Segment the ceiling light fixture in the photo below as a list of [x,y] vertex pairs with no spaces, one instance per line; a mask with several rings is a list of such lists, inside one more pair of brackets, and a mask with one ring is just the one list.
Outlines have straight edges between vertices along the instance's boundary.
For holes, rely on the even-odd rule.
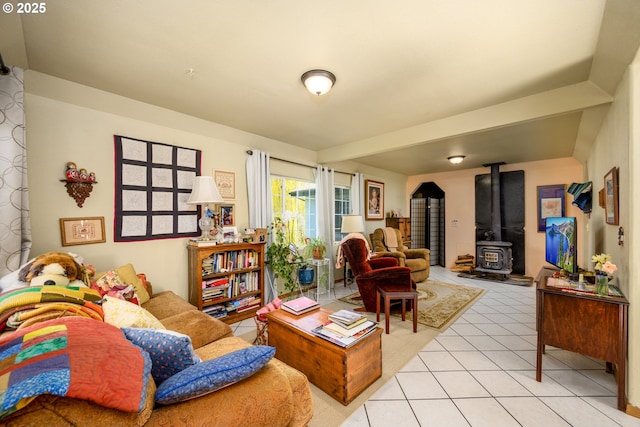
[[301,81],[308,91],[315,95],[319,96],[328,92],[336,82],[336,78],[334,74],[325,70],[310,70],[301,75]]
[[462,155],[458,155],[454,156],[451,156],[447,158],[452,164],[458,164],[462,162],[466,156]]

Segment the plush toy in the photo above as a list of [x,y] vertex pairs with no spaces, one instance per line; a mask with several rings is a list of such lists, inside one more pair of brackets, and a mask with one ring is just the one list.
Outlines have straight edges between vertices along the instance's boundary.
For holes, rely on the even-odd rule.
[[60,252],[47,252],[35,258],[20,268],[18,275],[18,280],[28,286],[44,286],[48,285],[67,286],[87,286],[83,280],[84,268],[71,254]]

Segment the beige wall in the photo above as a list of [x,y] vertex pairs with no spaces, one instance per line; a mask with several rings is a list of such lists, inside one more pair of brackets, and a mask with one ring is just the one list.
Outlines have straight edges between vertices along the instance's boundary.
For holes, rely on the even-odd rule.
[[[237,227],[242,229],[248,226],[248,215],[245,170],[246,149],[255,148],[270,152],[272,156],[314,166],[316,157],[314,152],[171,111],[32,71],[26,71],[25,76],[25,98],[29,191],[33,239],[32,257],[54,249],[78,253],[101,272],[131,261],[138,272],[145,272],[156,290],[171,290],[187,298],[187,266],[186,239],[171,239],[142,242],[113,243],[114,201],[114,134],[202,150],[202,173],[211,175],[214,169],[236,172],[236,200],[229,202],[235,204]],[[59,218],[101,216],[105,218],[106,243],[61,247]],[[98,183],[82,208],[77,207],[74,200],[68,196],[61,181],[67,161],[73,161],[79,166],[96,173]],[[388,197],[392,205],[403,205],[406,176],[366,168],[356,163],[343,163],[338,169],[349,172],[363,172],[367,178],[385,182]],[[272,161],[274,171],[285,173],[308,174],[312,169]]]
[[[446,238],[445,259],[446,266],[450,267],[458,255],[475,253],[475,175],[490,173],[490,168],[478,168],[444,173],[419,175],[408,177],[407,190],[408,197],[424,182],[435,182],[445,193],[445,234]],[[579,162],[572,158],[552,160],[500,166],[500,170],[504,172],[518,170],[523,170],[525,175],[525,274],[535,277],[544,263],[544,233],[537,232],[537,186],[563,184],[568,186],[574,182],[581,182],[583,169]],[[571,204],[573,197],[566,193],[566,216],[577,216],[579,231],[578,236],[579,242],[583,241],[580,224],[584,222],[586,217],[580,210]],[[584,251],[579,251],[579,264],[584,265]]]

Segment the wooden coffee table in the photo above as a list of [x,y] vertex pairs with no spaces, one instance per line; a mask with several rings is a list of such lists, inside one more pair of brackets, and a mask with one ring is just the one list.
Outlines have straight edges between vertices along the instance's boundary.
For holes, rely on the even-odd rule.
[[268,321],[268,344],[276,348],[275,357],[305,374],[310,382],[346,406],[377,379],[382,375],[381,337],[382,329],[378,328],[350,347],[344,348],[316,336],[309,331],[328,321],[328,316],[332,311],[320,308],[311,312],[298,316],[280,309],[266,314]]

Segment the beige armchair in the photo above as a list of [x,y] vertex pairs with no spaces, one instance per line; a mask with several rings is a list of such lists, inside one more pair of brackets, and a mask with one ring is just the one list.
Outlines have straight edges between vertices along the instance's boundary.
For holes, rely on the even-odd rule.
[[404,246],[402,240],[402,235],[398,229],[394,229],[396,237],[395,247],[398,249],[394,251],[390,250],[389,246],[393,246],[393,244],[389,245],[385,244],[385,234],[382,228],[378,228],[371,234],[372,246],[373,251],[384,256],[390,256],[397,259],[399,266],[405,266],[410,268],[412,279],[417,283],[425,280],[429,277],[430,269],[430,251],[427,249],[409,249]]

